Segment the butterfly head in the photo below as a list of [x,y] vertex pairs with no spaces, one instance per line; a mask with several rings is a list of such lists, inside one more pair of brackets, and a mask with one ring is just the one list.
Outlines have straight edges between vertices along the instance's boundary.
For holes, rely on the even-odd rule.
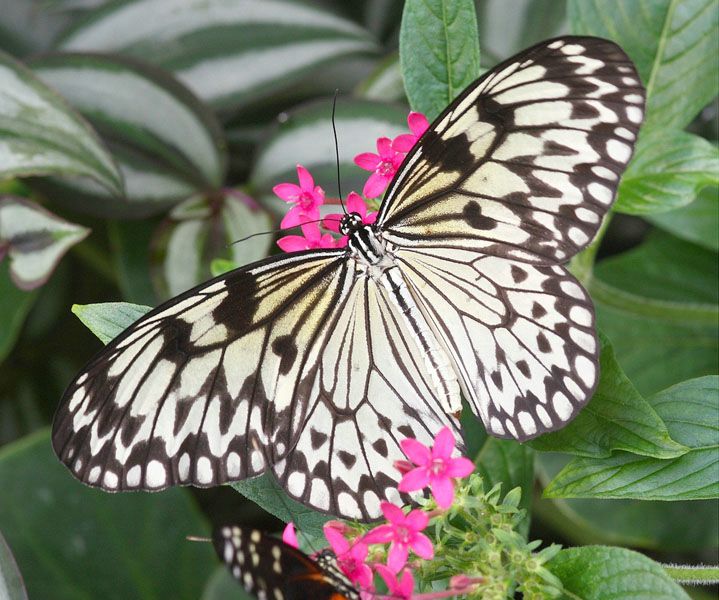
[[361,215],[355,212],[351,212],[344,215],[340,223],[339,228],[340,234],[349,236],[365,226]]

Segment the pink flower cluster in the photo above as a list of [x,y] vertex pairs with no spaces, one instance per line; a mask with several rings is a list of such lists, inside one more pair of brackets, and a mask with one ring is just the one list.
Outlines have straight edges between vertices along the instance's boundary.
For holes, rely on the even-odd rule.
[[[320,219],[320,208],[326,201],[325,192],[320,186],[316,185],[313,177],[305,167],[297,164],[297,173],[299,185],[294,183],[281,183],[273,187],[273,192],[284,201],[292,205],[280,223],[282,229],[300,226],[302,235],[290,235],[280,238],[277,243],[283,251],[288,252],[311,249],[344,247],[347,243],[346,236],[336,237],[330,233],[323,233],[320,226],[329,232],[338,233],[342,214],[332,214]],[[392,140],[386,137],[377,139],[377,153],[362,153],[356,156],[354,161],[357,166],[371,172],[363,188],[364,198],[355,192],[350,192],[345,202],[346,211],[360,213],[365,224],[371,224],[375,222],[378,213],[369,211],[365,199],[375,199],[383,194],[407,154],[430,125],[422,113],[410,112],[407,121],[411,133],[399,135]]]
[[[374,573],[378,574],[385,582],[390,597],[400,599],[426,600],[445,597],[468,591],[474,583],[469,577],[461,586],[453,585],[445,592],[414,595],[414,572],[407,566],[410,550],[421,559],[431,560],[435,553],[430,539],[422,533],[429,523],[430,518],[436,514],[414,509],[405,514],[401,507],[383,501],[380,508],[387,522],[352,540],[353,528],[339,521],[328,521],[324,527],[324,533],[330,547],[336,555],[339,567],[349,580],[358,586],[366,598],[378,598],[374,592]],[[406,439],[401,442],[401,446],[409,461],[399,461],[396,466],[403,474],[398,490],[408,492],[430,487],[437,504],[441,509],[450,508],[454,497],[454,479],[468,476],[474,469],[473,462],[466,458],[452,456],[455,446],[454,436],[449,428],[445,427],[436,435],[432,449],[413,439]],[[386,564],[378,564],[371,559],[370,546],[389,544]],[[282,536],[284,542],[297,548],[297,540],[293,525],[289,523]]]

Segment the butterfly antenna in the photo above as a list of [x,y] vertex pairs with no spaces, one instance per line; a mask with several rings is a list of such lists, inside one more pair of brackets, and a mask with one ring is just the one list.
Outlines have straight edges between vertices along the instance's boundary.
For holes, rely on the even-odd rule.
[[341,190],[340,164],[338,139],[335,118],[337,98],[339,93],[339,89],[336,89],[334,94],[331,119],[334,139],[336,160],[337,186],[340,203],[344,214],[346,215],[347,211],[344,204],[343,196]]
[[[255,237],[260,236],[285,232],[289,231],[290,227],[286,229],[280,228],[279,229],[269,230],[255,233],[236,240],[227,245],[226,248],[228,248],[234,245],[248,240]],[[334,219],[330,217],[325,217],[321,219],[311,220],[300,223],[295,227],[300,227],[307,224],[318,223],[328,220],[335,220],[339,221],[339,219]]]
[[200,536],[188,535],[184,538],[188,541],[197,542],[208,543],[212,543],[213,540],[211,538]]

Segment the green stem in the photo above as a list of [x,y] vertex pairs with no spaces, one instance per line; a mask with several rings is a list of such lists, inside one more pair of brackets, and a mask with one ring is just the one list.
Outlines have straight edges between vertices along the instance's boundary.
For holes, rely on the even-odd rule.
[[711,585],[719,583],[719,566],[711,566],[673,565],[665,564],[661,566],[674,580],[683,584],[706,585]]

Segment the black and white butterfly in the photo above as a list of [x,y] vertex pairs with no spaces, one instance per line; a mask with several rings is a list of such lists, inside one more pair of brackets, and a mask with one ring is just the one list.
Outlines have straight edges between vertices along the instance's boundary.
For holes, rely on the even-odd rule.
[[[621,175],[632,154],[643,112],[644,91],[631,61],[615,43],[595,38],[567,37],[544,42],[500,64],[472,84],[436,119],[405,159],[389,188],[374,226],[364,226],[357,214],[344,217],[341,230],[349,236],[348,248],[314,250],[276,256],[222,275],[161,305],[128,328],[86,366],[66,391],[54,421],[53,442],[56,453],[81,481],[110,490],[157,490],[176,484],[211,486],[258,475],[269,467],[290,496],[318,510],[355,519],[378,518],[381,499],[397,500],[395,460],[403,457],[398,441],[411,436],[427,444],[444,424],[456,428],[462,395],[493,436],[525,440],[565,426],[590,398],[598,380],[598,351],[591,300],[562,264],[590,243],[614,198]],[[252,448],[249,436],[258,436],[264,447]]]
[[354,600],[360,598],[360,593],[339,568],[335,554],[330,550],[323,550],[311,557],[291,546],[258,530],[232,525],[217,527],[213,532],[213,543],[217,553],[235,578],[247,591],[261,600],[300,600],[310,598],[314,600]]

